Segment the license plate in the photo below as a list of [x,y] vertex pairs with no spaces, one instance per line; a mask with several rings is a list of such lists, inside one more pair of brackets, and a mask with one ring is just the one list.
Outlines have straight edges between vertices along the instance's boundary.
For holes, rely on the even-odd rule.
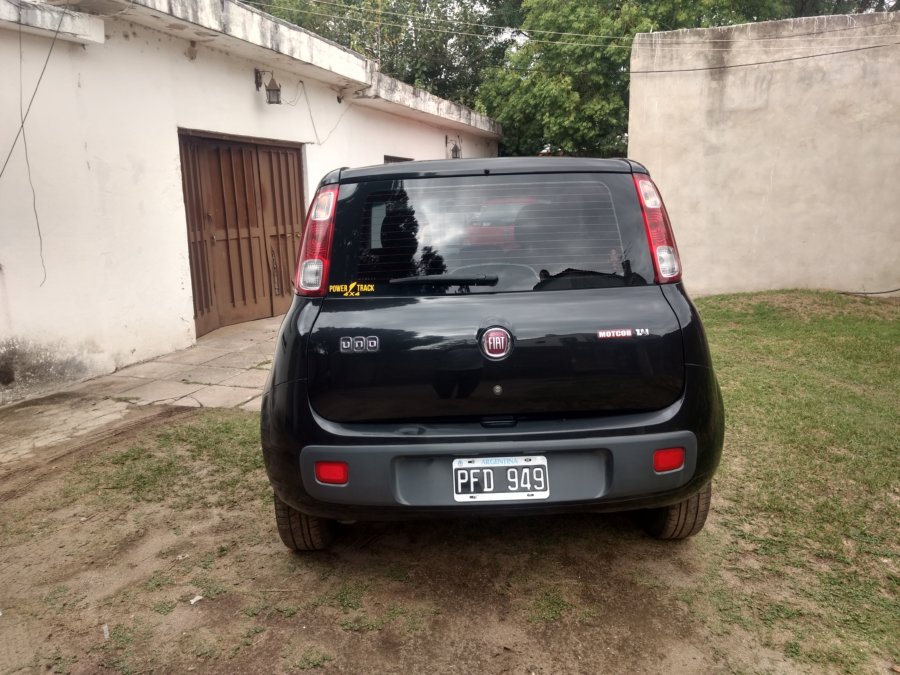
[[459,458],[453,460],[453,483],[454,501],[459,502],[473,502],[545,499],[549,497],[549,475],[546,457],[541,456],[515,457]]

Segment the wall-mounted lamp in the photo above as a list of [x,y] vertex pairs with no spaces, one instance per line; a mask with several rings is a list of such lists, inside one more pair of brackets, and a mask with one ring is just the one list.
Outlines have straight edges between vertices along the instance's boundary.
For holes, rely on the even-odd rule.
[[270,81],[265,85],[266,97],[267,104],[281,104],[281,86],[274,80],[274,72],[254,69],[256,90],[259,91],[263,84],[263,74],[270,74]]
[[458,136],[455,140],[445,136],[445,141],[447,149],[447,158],[452,159],[462,159],[461,139]]

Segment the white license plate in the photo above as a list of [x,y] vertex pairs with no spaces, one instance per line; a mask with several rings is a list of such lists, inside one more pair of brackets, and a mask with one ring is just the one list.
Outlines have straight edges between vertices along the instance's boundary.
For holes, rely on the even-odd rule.
[[474,502],[548,499],[549,495],[549,473],[545,456],[519,456],[514,457],[458,458],[453,460],[453,493],[455,502]]

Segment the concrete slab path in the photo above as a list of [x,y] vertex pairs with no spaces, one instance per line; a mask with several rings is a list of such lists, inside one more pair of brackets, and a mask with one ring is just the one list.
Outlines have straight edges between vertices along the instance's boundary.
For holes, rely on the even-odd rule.
[[279,316],[225,327],[199,338],[195,346],[158,357],[152,360],[124,368],[114,373],[70,386],[67,391],[114,397],[118,400],[139,405],[164,404],[183,406],[229,408],[238,407],[250,410],[259,410],[262,390],[270,368],[275,348],[275,339],[283,317]]

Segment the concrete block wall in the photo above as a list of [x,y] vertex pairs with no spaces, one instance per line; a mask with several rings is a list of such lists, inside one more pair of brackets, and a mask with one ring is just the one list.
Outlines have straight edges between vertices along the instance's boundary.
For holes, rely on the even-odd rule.
[[647,165],[659,186],[671,217],[685,270],[684,281],[693,295],[799,287],[857,291],[878,291],[900,287],[900,210],[897,205],[897,178],[900,173],[900,14],[889,13],[798,19],[721,28],[642,34],[635,40],[631,61],[629,156]]

